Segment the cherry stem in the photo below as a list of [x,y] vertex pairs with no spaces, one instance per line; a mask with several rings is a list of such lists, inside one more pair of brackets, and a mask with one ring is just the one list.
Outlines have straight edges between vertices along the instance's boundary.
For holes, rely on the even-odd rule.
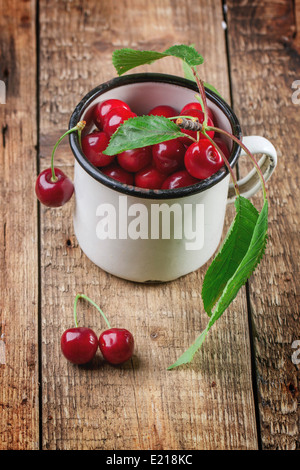
[[191,67],[192,72],[195,78],[199,91],[201,97],[204,115],[204,119],[203,126],[206,127],[208,119],[208,109],[205,90],[202,80],[199,77],[197,71],[193,68],[195,67]]
[[66,136],[71,133],[75,131],[78,131],[78,136],[80,145],[81,147],[81,133],[86,123],[85,121],[79,121],[76,125],[76,126],[71,129],[70,129],[61,136],[54,146],[52,151],[51,160],[51,174],[52,172],[51,180],[52,182],[56,182],[58,178],[55,174],[54,165],[54,155],[57,148],[60,143],[64,138]]
[[212,130],[216,132],[219,132],[227,136],[231,139],[235,141],[245,152],[250,158],[252,161],[254,165],[259,177],[261,181],[261,185],[263,190],[263,196],[265,201],[267,198],[267,194],[266,185],[263,174],[255,158],[252,154],[247,148],[238,138],[224,130],[210,126],[209,126],[205,128],[207,129],[205,130]]
[[240,194],[237,181],[233,171],[228,160],[225,156],[221,149],[219,147],[208,134],[204,131],[202,132],[205,136],[211,143],[216,149],[220,154],[226,166],[229,171],[233,182],[236,195],[239,196]]
[[234,183],[236,194],[239,194],[238,186],[235,178],[229,163],[226,159],[223,154],[215,143],[209,137],[206,133],[206,131],[212,130],[216,132],[219,132],[227,136],[238,144],[245,152],[249,156],[253,163],[260,178],[263,191],[263,196],[265,201],[267,199],[266,188],[264,177],[260,168],[256,160],[252,154],[242,142],[236,137],[224,130],[211,126],[207,126],[208,116],[208,110],[206,97],[205,88],[202,81],[199,77],[197,72],[195,68],[191,67],[192,72],[194,76],[199,90],[203,108],[204,114],[205,116],[203,124],[203,129],[200,131],[210,140],[220,153],[226,165],[229,170]]
[[99,306],[92,300],[87,296],[84,294],[77,294],[75,298],[74,305],[74,316],[75,326],[78,327],[77,316],[77,303],[80,298],[84,299],[90,303],[100,312],[106,323],[109,329],[111,328],[110,324],[107,318]]
[[177,116],[173,116],[168,118],[166,118],[170,120],[182,118],[187,118],[192,120],[193,121],[198,121],[198,118],[196,117],[185,115],[179,115]]

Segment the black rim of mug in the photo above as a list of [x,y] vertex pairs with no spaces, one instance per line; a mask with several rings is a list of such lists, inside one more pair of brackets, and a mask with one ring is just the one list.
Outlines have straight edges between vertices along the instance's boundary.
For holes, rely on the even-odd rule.
[[[112,189],[121,193],[137,197],[152,199],[171,199],[183,197],[202,192],[215,185],[226,177],[229,172],[225,166],[210,177],[191,186],[165,190],[159,189],[144,189],[122,183],[111,178],[103,173],[86,158],[80,147],[77,132],[69,134],[70,145],[76,159],[83,169],[92,177],[99,182]],[[196,83],[181,77],[166,74],[154,73],[142,73],[138,74],[133,74],[117,77],[98,86],[85,95],[75,108],[71,116],[69,124],[69,129],[75,127],[86,109],[96,98],[110,90],[129,84],[147,82],[157,82],[180,86],[190,89],[197,92],[198,90]],[[232,129],[232,134],[240,140],[242,139],[242,134],[239,122],[235,114],[228,104],[218,95],[209,89],[205,88],[206,95],[223,113],[229,121]],[[235,166],[240,155],[241,147],[234,141],[229,161],[232,168]]]

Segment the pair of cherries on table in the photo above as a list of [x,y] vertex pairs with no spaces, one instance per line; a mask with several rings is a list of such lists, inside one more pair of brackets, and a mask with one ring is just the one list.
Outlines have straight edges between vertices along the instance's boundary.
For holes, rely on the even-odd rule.
[[[124,101],[116,99],[109,99],[95,105],[93,112],[93,121],[97,128],[82,138],[82,150],[88,160],[102,172],[108,176],[125,184],[147,189],[174,189],[180,187],[189,186],[209,177],[221,168],[224,163],[223,158],[210,141],[201,133],[191,130],[181,129],[182,137],[170,140],[150,146],[125,151],[117,155],[112,156],[103,154],[111,137],[122,123],[136,115]],[[201,104],[197,102],[192,102],[184,106],[179,115],[195,119],[202,123],[204,119]],[[177,110],[168,105],[160,105],[149,111],[147,115],[154,115],[172,118],[178,115]],[[229,151],[224,141],[214,135],[214,131],[206,131],[210,138],[214,138],[216,143],[228,159]],[[214,126],[212,112],[208,107],[208,126]]]
[[[128,361],[132,356],[134,349],[134,339],[132,334],[126,328],[112,328],[106,316],[96,303],[84,294],[77,294],[74,303],[74,313],[75,327],[65,330],[61,337],[61,350],[66,359],[74,364],[81,365],[90,362],[95,356],[99,348],[105,360],[111,364],[118,365]],[[106,323],[108,328],[99,335],[99,341],[95,331],[90,328],[78,326],[77,317],[77,303],[79,299],[84,299],[90,303],[100,312]]]

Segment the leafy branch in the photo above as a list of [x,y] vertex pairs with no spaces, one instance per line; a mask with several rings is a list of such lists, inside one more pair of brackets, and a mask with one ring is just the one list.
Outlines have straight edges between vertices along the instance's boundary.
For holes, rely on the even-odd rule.
[[[193,46],[181,45],[174,45],[163,52],[147,51],[139,51],[131,49],[124,49],[116,50],[113,54],[113,63],[119,75],[124,73],[140,65],[151,64],[157,60],[170,56],[182,59],[185,76],[197,83],[199,93],[196,97],[201,104],[204,115],[204,121],[198,130],[208,139],[221,155],[234,183],[236,195],[235,205],[236,213],[234,219],[223,243],[219,249],[206,273],[201,291],[204,308],[209,318],[207,326],[194,342],[178,359],[175,363],[168,367],[169,370],[192,361],[193,357],[203,343],[210,329],[228,307],[235,298],[241,287],[251,275],[263,257],[267,241],[268,219],[268,203],[265,182],[260,168],[253,155],[237,137],[221,129],[207,126],[208,111],[205,90],[205,85],[217,93],[214,87],[202,81],[198,74],[197,67],[203,63],[203,58]],[[127,120],[111,138],[109,145],[104,153],[111,155],[128,150],[169,140],[182,136],[179,126],[167,118],[156,116],[141,116]],[[228,161],[219,147],[206,133],[210,130],[224,134],[240,145],[252,161],[260,179],[263,192],[264,203],[260,214],[251,202],[240,195],[237,181]]]
[[240,196],[235,200],[236,215],[222,247],[208,269],[204,279],[202,290],[202,297],[205,309],[210,317],[209,321],[205,329],[197,338],[190,348],[181,355],[175,363],[168,367],[169,370],[181,365],[191,362],[196,352],[201,346],[208,332],[213,325],[220,317],[234,299],[242,286],[250,276],[260,261],[264,253],[267,240],[268,214],[268,202],[265,200],[261,213],[258,213],[252,204],[246,199]]

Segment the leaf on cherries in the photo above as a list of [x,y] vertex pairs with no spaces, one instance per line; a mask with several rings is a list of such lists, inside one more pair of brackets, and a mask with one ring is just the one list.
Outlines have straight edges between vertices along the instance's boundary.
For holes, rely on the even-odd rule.
[[115,155],[124,151],[152,145],[177,138],[182,136],[180,129],[174,122],[162,116],[145,115],[131,118],[124,122],[111,137],[109,144],[103,153],[107,155]]
[[130,70],[138,66],[149,64],[151,64],[157,60],[170,56],[182,59],[188,66],[193,67],[200,65],[204,62],[203,58],[196,50],[193,46],[181,45],[176,45],[167,49],[163,52],[136,50],[128,48],[122,48],[113,52],[112,60],[118,74],[121,75]]
[[236,199],[235,205],[236,209],[236,215],[226,238],[222,246],[218,252],[206,274],[203,285],[202,296],[206,310],[210,317],[209,321],[204,331],[200,334],[192,345],[178,359],[174,364],[168,367],[169,370],[184,364],[191,362],[195,354],[202,345],[210,329],[234,299],[240,289],[245,283],[261,260],[264,253],[267,241],[268,217],[268,201],[265,199],[263,207],[259,214],[255,208],[247,199],[240,196]]

